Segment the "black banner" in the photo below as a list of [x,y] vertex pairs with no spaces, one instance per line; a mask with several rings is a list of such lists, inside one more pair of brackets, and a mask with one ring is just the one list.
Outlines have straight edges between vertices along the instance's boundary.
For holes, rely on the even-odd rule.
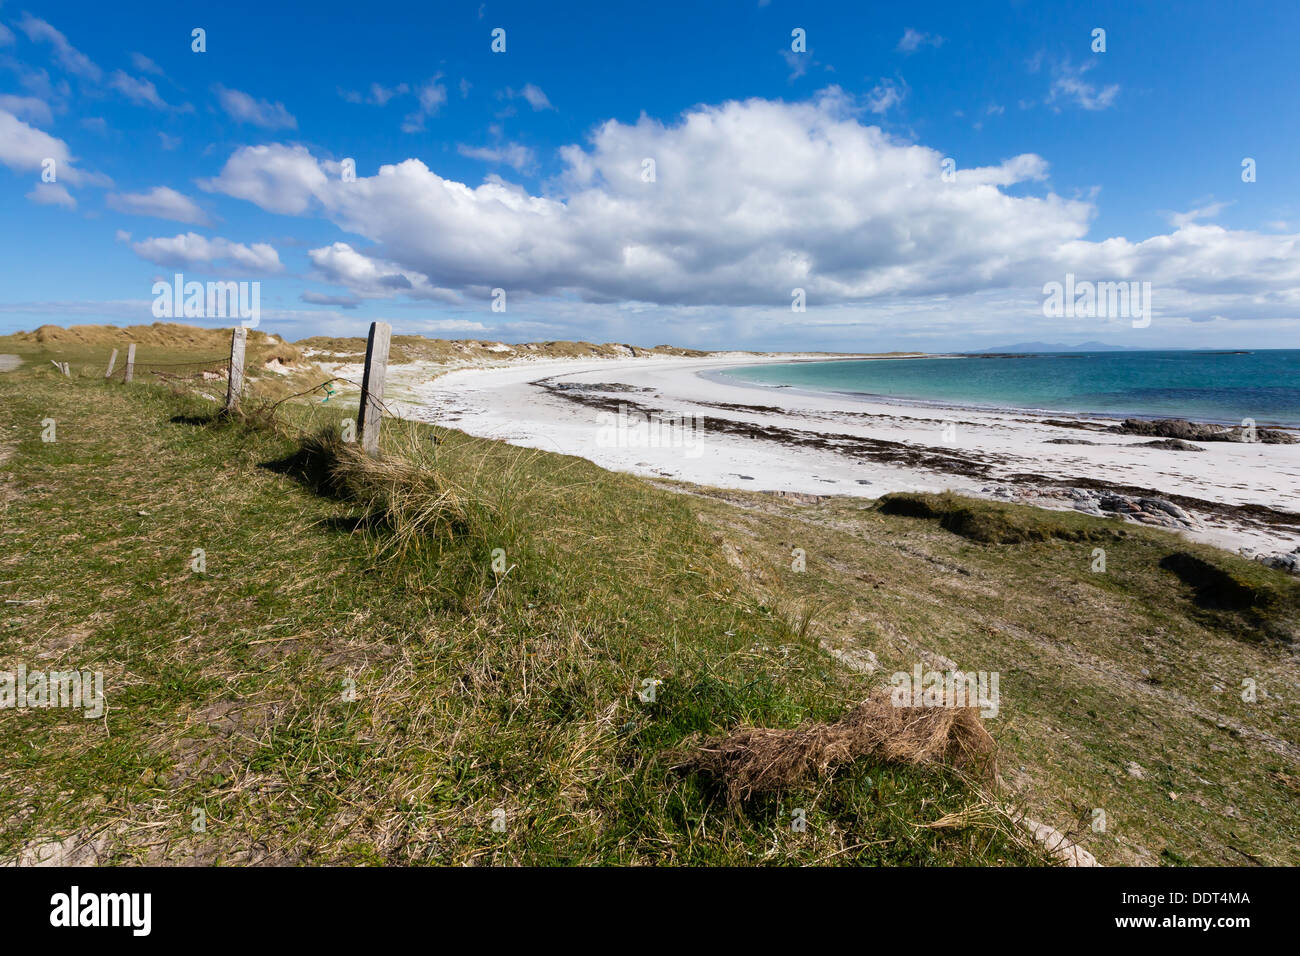
[[1288,874],[1261,869],[963,869],[847,870],[765,869],[717,871],[669,869],[539,871],[530,869],[289,869],[257,868],[107,869],[0,869],[0,914],[11,940],[30,940],[33,934],[119,940],[128,944],[198,942],[213,933],[256,932],[257,941],[339,945],[353,939],[373,942],[375,929],[446,925],[490,931],[495,941],[515,933],[535,941],[546,932],[609,929],[615,939],[634,939],[687,918],[695,925],[710,909],[718,914],[717,930],[728,938],[760,936],[788,920],[792,929],[815,917],[870,921],[873,933],[893,923],[924,939],[930,932],[948,938],[963,928],[977,935],[1052,929],[1076,939],[1135,936],[1181,940],[1194,933],[1230,945],[1241,933],[1263,928],[1279,933],[1290,919],[1282,912]]

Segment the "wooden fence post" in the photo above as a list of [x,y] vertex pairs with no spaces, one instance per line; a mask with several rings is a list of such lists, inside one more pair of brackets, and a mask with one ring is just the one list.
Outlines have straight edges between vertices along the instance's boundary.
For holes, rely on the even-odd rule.
[[232,334],[227,396],[226,395],[225,411],[230,412],[238,410],[242,389],[244,371],[247,330],[243,325],[235,327]]
[[124,379],[124,383],[130,383],[133,378],[135,351],[136,347],[134,343],[128,345]]
[[372,457],[378,457],[383,395],[391,336],[391,325],[386,322],[378,321],[371,324],[368,338],[360,406],[358,411],[357,428],[363,452]]
[[106,379],[111,377],[118,353],[118,351],[115,347],[112,352],[105,377]]

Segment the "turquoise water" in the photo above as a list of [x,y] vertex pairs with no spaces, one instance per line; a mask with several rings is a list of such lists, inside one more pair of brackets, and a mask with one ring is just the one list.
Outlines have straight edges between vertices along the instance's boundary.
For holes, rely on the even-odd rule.
[[1256,423],[1300,427],[1300,350],[1265,350],[1242,353],[1185,351],[1045,353],[1020,356],[811,362],[740,367],[719,375],[767,386],[781,385],[860,398],[869,397],[975,407],[1014,408],[1068,413],[1161,418],[1165,417],[1231,423],[1253,418]]

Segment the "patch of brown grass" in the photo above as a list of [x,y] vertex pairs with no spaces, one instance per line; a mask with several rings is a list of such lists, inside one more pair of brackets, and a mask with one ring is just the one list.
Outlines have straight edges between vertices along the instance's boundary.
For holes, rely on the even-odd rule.
[[[53,350],[81,347],[122,348],[132,343],[142,348],[137,360],[141,365],[149,362],[145,350],[152,348],[173,351],[201,350],[223,357],[229,354],[231,334],[230,327],[204,328],[169,322],[156,322],[149,325],[122,327],[108,325],[75,325],[65,328],[52,325],[44,325],[31,332],[18,332],[4,338],[15,345],[38,346]],[[249,330],[247,344],[249,357],[263,363],[278,359],[281,364],[290,365],[303,362],[301,351],[295,346],[259,330]],[[125,355],[120,355],[119,367],[125,362]]]
[[733,807],[758,794],[787,789],[833,773],[834,768],[864,758],[916,766],[943,764],[988,780],[995,776],[995,743],[980,719],[978,708],[896,707],[885,692],[864,701],[835,723],[811,723],[792,729],[743,728],[721,738],[705,742],[678,767],[685,770],[703,772],[723,785]]
[[365,455],[358,444],[343,442],[330,431],[303,439],[303,449],[327,470],[330,489],[361,506],[367,524],[384,526],[389,531],[378,548],[400,558],[440,538],[451,538],[467,533],[471,527],[473,502],[470,495],[434,470],[393,454],[375,459]]

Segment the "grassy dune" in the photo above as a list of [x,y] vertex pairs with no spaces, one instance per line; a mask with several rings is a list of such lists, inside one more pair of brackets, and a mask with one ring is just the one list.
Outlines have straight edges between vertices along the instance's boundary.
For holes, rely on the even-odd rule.
[[[53,367],[50,362],[68,362],[72,374],[90,379],[104,376],[112,351],[118,351],[113,374],[120,380],[125,367],[128,344],[136,344],[136,381],[156,384],[184,376],[197,378],[191,385],[202,384],[201,371],[223,369],[230,356],[231,330],[202,328],[175,323],[156,322],[150,325],[123,327],[96,325],[61,327],[47,325],[32,331],[0,336],[0,354],[18,355],[25,363]],[[246,345],[246,376],[250,389],[263,398],[281,399],[329,378],[306,359],[299,348],[261,330],[249,330]],[[224,393],[224,381],[218,382],[212,374],[205,385],[209,394]]]
[[[109,713],[97,722],[62,710],[0,711],[5,744],[0,776],[0,859],[51,841],[93,842],[111,862],[1034,864],[1048,859],[1003,812],[1009,808],[1073,833],[1104,863],[1300,863],[1294,626],[1299,588],[1280,574],[1160,532],[1090,518],[940,496],[911,501],[801,500],[645,482],[569,458],[474,439],[454,431],[388,421],[383,467],[358,469],[335,439],[346,412],[333,402],[283,404],[274,419],[223,420],[196,390],[61,376],[45,361],[0,374],[0,579],[5,605],[0,665],[103,670]],[[733,806],[716,779],[680,768],[700,742],[749,725],[778,728],[842,718],[897,671],[919,664],[1000,672],[1001,712],[985,724],[999,748],[1000,783],[977,783],[947,768],[864,760]],[[57,442],[41,441],[42,420],[57,421]],[[792,570],[792,549],[805,550],[807,571]],[[1247,678],[1259,688],[1253,703],[1241,698]],[[656,680],[653,703],[636,692]]]
[[[510,346],[488,340],[453,340],[431,339],[416,335],[395,335],[390,344],[390,361],[394,363],[431,362],[440,364],[478,361],[499,362],[504,358],[578,358],[630,356],[634,351],[637,356],[703,356],[707,352],[664,345],[648,348],[627,346],[614,343],[596,344],[583,341],[549,341]],[[364,361],[366,344],[365,337],[312,337],[298,341],[295,345],[323,361],[339,363],[359,363]]]
[[[766,495],[696,491],[702,515],[757,590],[778,589],[814,613],[821,645],[842,659],[886,673],[925,665],[1000,672],[1000,713],[985,724],[1001,746],[1004,779],[1016,801],[1036,817],[1072,833],[1105,864],[1300,864],[1300,677],[1295,642],[1300,624],[1300,583],[1279,572],[1165,532],[1086,516],[942,495],[894,495],[874,504],[844,498],[799,505]],[[804,549],[807,573],[791,575],[789,552]],[[1104,830],[1093,830],[1097,810],[1104,813]]]
[[[62,327],[46,325],[31,332],[20,332],[0,337],[0,347],[9,352],[61,359],[72,357],[89,362],[99,362],[102,370],[111,349],[119,349],[119,361],[124,358],[126,345],[136,343],[138,358],[146,354],[191,361],[202,357],[229,358],[231,330],[202,328],[174,323],[157,322],[150,325],[123,327],[96,325]],[[256,329],[248,331],[248,356],[264,361],[274,358],[286,364],[302,361],[300,348]]]
[[[297,406],[278,429],[212,418],[213,404],[160,387],[63,378],[51,366],[32,365],[0,376],[0,439],[5,445],[0,573],[6,597],[33,603],[6,606],[0,661],[103,670],[110,711],[98,722],[61,710],[3,711],[5,752],[0,768],[0,857],[53,840],[94,840],[114,862],[689,863],[985,864],[1043,862],[1042,853],[950,770],[862,762],[834,776],[732,809],[713,781],[673,769],[695,740],[748,724],[791,727],[808,718],[834,720],[864,696],[867,682],[830,658],[770,599],[759,600],[723,556],[689,499],[575,460],[475,440],[454,432],[390,425],[384,437],[389,456],[414,463],[462,502],[453,535],[429,524],[404,544],[376,485],[360,498],[329,484],[299,437],[340,426],[331,405]],[[57,421],[57,442],[40,441],[40,421]],[[503,549],[507,573],[491,569],[495,548]],[[634,691],[659,680],[653,704]],[[198,808],[207,813],[204,833],[190,831]],[[205,571],[192,570],[195,548],[205,552]],[[807,830],[790,826],[803,809]]]

